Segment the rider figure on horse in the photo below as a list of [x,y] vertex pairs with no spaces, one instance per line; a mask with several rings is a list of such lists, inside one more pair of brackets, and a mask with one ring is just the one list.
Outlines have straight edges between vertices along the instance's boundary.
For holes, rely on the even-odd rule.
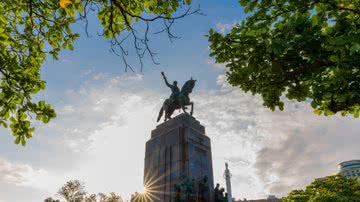
[[191,79],[185,82],[185,83],[181,89],[181,92],[177,85],[177,81],[173,81],[173,84],[169,84],[165,75],[162,71],[161,73],[162,75],[166,85],[170,88],[172,92],[170,98],[166,99],[163,104],[163,105],[160,110],[159,113],[157,120],[158,121],[160,120],[164,112],[165,112],[165,121],[171,119],[171,116],[176,109],[181,109],[186,113],[187,106],[191,106],[190,116],[191,115],[193,114],[193,107],[194,103],[190,100],[189,95],[194,87],[196,82],[196,80]]
[[172,92],[170,96],[170,103],[173,103],[179,95],[180,94],[180,90],[178,86],[177,85],[177,81],[173,81],[173,84],[172,85],[168,83],[170,82],[167,81],[167,79],[164,73],[165,72],[161,72],[162,75],[164,79],[166,85],[170,88]]

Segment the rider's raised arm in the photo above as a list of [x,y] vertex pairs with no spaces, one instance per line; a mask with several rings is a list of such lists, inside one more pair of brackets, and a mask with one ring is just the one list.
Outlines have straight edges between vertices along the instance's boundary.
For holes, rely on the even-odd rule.
[[171,88],[172,86],[169,84],[165,75],[163,75],[164,80],[166,85]]

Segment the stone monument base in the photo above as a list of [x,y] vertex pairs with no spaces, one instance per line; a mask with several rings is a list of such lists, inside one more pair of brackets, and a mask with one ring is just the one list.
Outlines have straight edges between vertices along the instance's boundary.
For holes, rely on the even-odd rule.
[[214,184],[213,179],[211,148],[210,138],[205,135],[205,128],[194,118],[187,114],[180,114],[172,119],[158,125],[151,133],[151,139],[146,142],[144,177],[144,185],[152,201],[157,202],[194,201],[202,201],[206,202],[213,201],[212,197]]

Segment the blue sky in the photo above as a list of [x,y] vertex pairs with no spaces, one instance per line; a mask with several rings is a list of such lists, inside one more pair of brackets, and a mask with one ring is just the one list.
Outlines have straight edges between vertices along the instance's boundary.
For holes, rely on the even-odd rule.
[[[205,36],[210,28],[216,28],[218,23],[228,24],[243,19],[244,15],[243,10],[240,6],[237,1],[228,1],[194,1],[192,6],[195,10],[199,5],[205,16],[197,15],[189,16],[178,21],[173,28],[173,33],[181,38],[170,43],[166,34],[152,35],[150,43],[154,51],[158,53],[156,59],[161,65],[155,65],[148,61],[145,63],[143,72],[145,79],[150,81],[150,83],[159,78],[159,71],[165,71],[169,76],[176,74],[178,80],[185,80],[190,74],[196,77],[204,76],[204,81],[200,83],[204,88],[209,87],[214,87],[214,83],[208,80],[211,79],[215,80],[218,73],[208,66],[204,66],[204,62],[208,57],[208,42]],[[75,46],[76,51],[63,51],[61,55],[60,61],[65,61],[66,65],[61,62],[55,62],[49,61],[44,67],[43,75],[48,83],[48,88],[61,89],[80,85],[83,79],[78,76],[90,68],[95,72],[105,72],[111,74],[124,74],[124,69],[121,58],[109,52],[110,47],[106,40],[96,35],[101,31],[100,27],[95,16],[90,16],[89,32],[92,38],[86,38],[83,27],[78,24],[73,28],[83,35],[80,39],[76,41]],[[130,58],[134,67],[139,67],[134,54]],[[132,41],[126,47],[133,52]],[[153,24],[152,31],[157,31],[158,24]]]
[[[131,193],[142,189],[143,164],[145,143],[150,137],[150,131],[156,127],[156,116],[162,102],[170,93],[161,78],[160,72],[164,71],[170,80],[178,80],[180,84],[192,76],[199,81],[191,97],[195,104],[194,116],[206,127],[207,134],[212,140],[213,158],[215,181],[225,185],[223,179],[224,163],[229,161],[229,167],[232,172],[233,196],[237,198],[262,198],[270,194],[282,196],[292,189],[301,188],[315,178],[337,173],[337,163],[351,159],[360,158],[360,149],[356,143],[360,141],[358,133],[360,129],[359,120],[351,117],[320,117],[314,114],[307,104],[286,101],[285,112],[273,112],[263,107],[260,97],[247,94],[238,89],[228,86],[224,78],[224,65],[215,64],[209,56],[208,42],[205,36],[210,28],[226,32],[234,23],[243,20],[245,15],[237,0],[213,1],[194,1],[193,6],[200,4],[201,10],[206,16],[193,15],[180,20],[174,26],[173,32],[182,38],[170,43],[166,35],[156,35],[151,38],[151,46],[158,54],[156,58],[160,65],[155,65],[146,60],[143,73],[125,73],[121,58],[109,52],[110,48],[108,42],[95,34],[101,30],[94,16],[90,16],[89,32],[92,37],[85,37],[82,24],[75,24],[74,29],[79,31],[82,37],[75,42],[75,51],[63,51],[58,62],[48,59],[43,67],[42,75],[47,84],[46,89],[35,98],[47,100],[57,109],[58,117],[47,125],[36,123],[37,131],[26,147],[14,145],[12,136],[9,131],[0,128],[0,202],[31,202],[40,201],[49,196],[57,197],[56,192],[67,180],[78,179],[84,182],[89,192],[93,193],[114,191],[120,194],[124,199],[128,199]],[[130,56],[130,59],[136,68],[136,58]]]

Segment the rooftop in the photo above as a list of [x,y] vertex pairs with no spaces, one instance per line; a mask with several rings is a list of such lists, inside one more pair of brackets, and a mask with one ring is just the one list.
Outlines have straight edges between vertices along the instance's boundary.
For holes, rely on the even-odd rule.
[[360,166],[360,160],[348,160],[350,161],[345,161],[338,164],[339,168],[345,168],[351,166],[357,165]]

